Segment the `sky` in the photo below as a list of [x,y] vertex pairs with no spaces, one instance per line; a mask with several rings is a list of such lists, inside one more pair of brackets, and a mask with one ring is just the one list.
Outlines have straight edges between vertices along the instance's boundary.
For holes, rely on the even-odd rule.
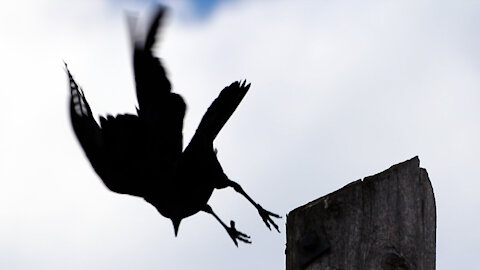
[[480,5],[479,1],[429,0],[403,1],[249,0],[209,1],[204,7],[189,1],[166,1],[170,9],[155,52],[162,58],[175,92],[183,96],[188,106],[184,129],[184,140],[186,145],[207,108],[223,87],[236,80],[245,79],[252,83],[251,89],[215,141],[219,159],[226,173],[267,209],[282,215],[280,234],[268,231],[254,208],[243,197],[228,189],[215,191],[209,203],[223,220],[236,220],[236,228],[251,235],[253,244],[236,247],[220,225],[208,214],[200,213],[183,221],[176,239],[170,221],[141,199],[109,192],[91,168],[72,131],[68,114],[68,86],[63,61],[67,62],[77,81],[82,87],[95,114],[135,112],[136,103],[131,64],[131,46],[124,14],[133,13],[144,19],[152,10],[152,1],[113,0],[25,0],[1,2],[0,7],[0,103],[0,269],[283,269],[285,265],[285,216],[291,210],[338,189],[351,182],[382,171],[395,164],[419,155],[420,166],[427,169],[435,192],[437,209],[437,269],[473,269],[479,264],[475,254],[480,248],[478,178],[480,123],[480,45]]

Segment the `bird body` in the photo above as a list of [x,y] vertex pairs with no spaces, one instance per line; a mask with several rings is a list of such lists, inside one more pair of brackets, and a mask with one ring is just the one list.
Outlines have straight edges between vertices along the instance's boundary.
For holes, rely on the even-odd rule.
[[208,202],[214,190],[231,187],[248,199],[257,209],[267,227],[274,226],[278,231],[278,227],[270,217],[281,217],[264,209],[250,198],[237,183],[229,179],[222,169],[213,146],[213,141],[248,91],[250,86],[243,82],[235,82],[223,89],[204,115],[193,137],[187,147],[183,149],[183,138],[182,131],[186,105],[181,96],[171,92],[171,86],[159,59],[152,55],[152,47],[155,43],[155,34],[165,10],[159,7],[143,44],[136,38],[133,61],[138,102],[137,115],[129,114],[100,117],[100,126],[96,122],[83,92],[67,68],[71,90],[70,114],[74,131],[93,168],[107,187],[113,192],[141,197],[154,206],[161,215],[172,220],[176,236],[182,219],[203,211],[213,215],[224,227],[237,246],[237,240],[250,243],[248,236],[236,230],[234,221],[228,227],[212,210]]

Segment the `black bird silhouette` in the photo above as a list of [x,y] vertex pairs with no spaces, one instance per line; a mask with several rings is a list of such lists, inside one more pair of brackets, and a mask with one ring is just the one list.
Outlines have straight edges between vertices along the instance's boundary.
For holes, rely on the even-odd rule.
[[280,216],[266,210],[252,199],[239,184],[229,179],[222,169],[213,146],[213,141],[246,94],[251,86],[245,82],[237,81],[224,88],[205,113],[192,139],[183,152],[182,135],[183,122],[186,106],[181,96],[171,92],[171,86],[159,59],[153,55],[152,48],[155,43],[157,29],[165,12],[165,8],[159,6],[144,40],[133,34],[135,42],[133,60],[138,103],[137,114],[122,114],[115,116],[100,117],[100,127],[96,122],[82,90],[75,81],[65,63],[69,78],[71,95],[70,112],[73,129],[93,168],[110,190],[117,193],[142,197],[156,208],[161,215],[171,219],[176,237],[182,219],[203,211],[213,215],[221,224],[238,247],[238,241],[250,243],[249,236],[237,230],[233,220],[228,227],[215,213],[207,203],[214,189],[232,187],[254,205],[267,227],[271,230],[271,226],[280,231],[271,217],[280,218]]

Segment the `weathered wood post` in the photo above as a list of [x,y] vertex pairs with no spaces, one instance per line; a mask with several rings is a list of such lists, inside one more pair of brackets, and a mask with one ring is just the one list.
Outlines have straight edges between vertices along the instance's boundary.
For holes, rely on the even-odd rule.
[[286,258],[287,270],[333,270],[420,269],[435,269],[436,227],[436,211],[433,190],[426,170],[419,167],[419,159],[417,157],[396,165],[383,172],[352,183],[335,192],[320,198],[290,212],[287,218],[287,243]]

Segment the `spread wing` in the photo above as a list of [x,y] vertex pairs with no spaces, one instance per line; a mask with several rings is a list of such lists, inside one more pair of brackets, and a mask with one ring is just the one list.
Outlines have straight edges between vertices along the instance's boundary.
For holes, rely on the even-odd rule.
[[102,166],[103,161],[104,163],[104,155],[102,147],[102,131],[93,117],[90,107],[85,98],[83,91],[77,84],[73,78],[65,63],[66,70],[68,74],[71,97],[70,98],[70,115],[73,129],[81,146],[84,150],[88,158],[91,162],[98,174],[97,168]]
[[[153,48],[155,44],[157,29],[161,26],[161,21],[165,13],[165,8],[160,6],[157,10],[148,30],[146,37],[142,40],[135,32],[131,34],[135,40],[134,56],[133,59],[137,97],[139,106],[138,111],[138,115],[152,128],[151,132],[155,133],[159,141],[164,143],[169,156],[172,154],[179,155],[182,150],[182,136],[183,122],[186,106],[181,96],[171,92],[171,85],[168,79],[164,68],[161,63],[160,59],[153,55]],[[130,29],[136,28],[131,25]]]
[[148,171],[148,157],[145,134],[142,130],[143,126],[140,119],[136,116],[127,114],[126,115],[108,116],[105,118],[101,117],[101,128],[97,123],[93,117],[92,112],[81,88],[77,85],[70,72],[67,68],[69,78],[71,98],[70,99],[70,116],[74,132],[93,168],[108,188],[113,191],[119,193],[143,197],[148,186],[144,179],[151,179],[147,177],[141,177],[139,173]]
[[[149,120],[155,121],[160,118],[169,117],[168,115],[183,115],[186,107],[176,103],[172,104],[170,99],[182,99],[177,95],[172,93],[170,81],[168,79],[164,68],[159,58],[155,57],[153,53],[153,48],[156,42],[156,35],[162,19],[165,13],[165,8],[159,7],[148,30],[146,37],[143,40],[136,32],[132,33],[134,40],[134,54],[133,59],[137,97],[139,106],[139,115],[143,116]],[[130,29],[135,29],[135,26],[130,26]]]
[[219,95],[213,102],[203,117],[195,133],[194,138],[200,135],[203,136],[209,140],[213,141],[222,128],[236,109],[250,88],[250,84],[246,84],[246,81],[241,82],[237,81],[224,88]]

